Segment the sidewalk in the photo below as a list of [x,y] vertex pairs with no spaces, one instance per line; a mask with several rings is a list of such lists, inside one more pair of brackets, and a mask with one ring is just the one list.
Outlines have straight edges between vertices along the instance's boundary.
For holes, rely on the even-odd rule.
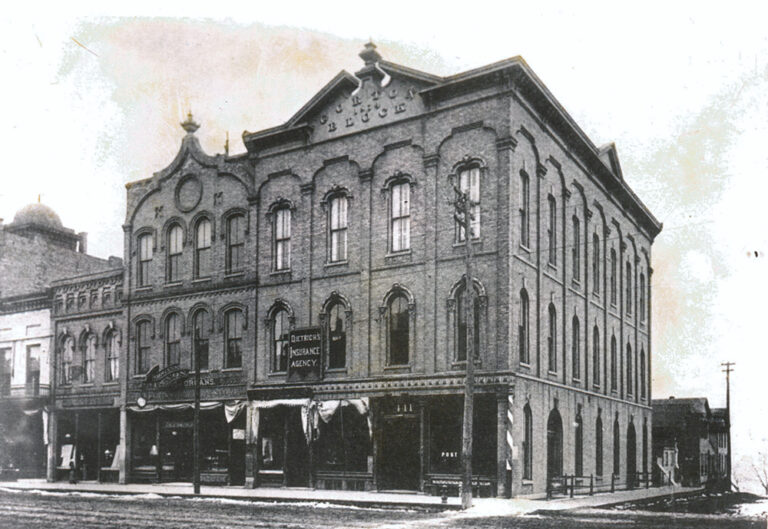
[[[199,497],[274,502],[315,502],[375,508],[446,510],[460,510],[460,497],[449,497],[444,505],[440,497],[420,494],[309,489],[305,488],[268,488],[246,489],[242,487],[202,486]],[[663,496],[687,494],[702,490],[702,488],[670,487],[661,487],[617,492],[548,500],[519,498],[510,499],[478,498],[473,500],[474,506],[462,515],[468,516],[512,516],[544,511],[559,511],[594,508]],[[41,479],[30,479],[0,483],[0,489],[49,491],[124,495],[128,494],[182,497],[195,497],[191,483],[136,484],[124,484],[89,482],[70,484],[66,482],[47,482]]]

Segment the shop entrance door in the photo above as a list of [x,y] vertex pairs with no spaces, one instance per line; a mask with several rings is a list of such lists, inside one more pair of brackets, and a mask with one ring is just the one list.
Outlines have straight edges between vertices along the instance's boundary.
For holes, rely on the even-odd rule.
[[288,487],[309,487],[309,455],[307,442],[303,430],[301,419],[301,408],[297,407],[287,408],[287,418],[285,432],[285,482]]
[[380,488],[388,490],[419,490],[420,470],[420,427],[418,417],[414,416],[401,416],[397,417],[384,417],[383,423],[379,461],[380,481]]
[[161,481],[191,481],[193,472],[193,431],[191,422],[183,421],[174,421],[165,424],[161,431],[160,445],[162,452],[161,462],[162,466]]

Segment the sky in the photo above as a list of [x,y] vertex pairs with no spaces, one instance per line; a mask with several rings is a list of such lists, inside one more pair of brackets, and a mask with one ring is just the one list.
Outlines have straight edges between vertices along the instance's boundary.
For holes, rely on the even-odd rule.
[[652,369],[654,398],[706,396],[712,406],[725,406],[725,384],[720,362],[735,361],[731,394],[735,473],[742,483],[750,485],[750,456],[768,450],[768,400],[764,398],[768,358],[764,329],[768,294],[768,37],[768,5],[755,2],[642,2],[625,8],[618,2],[525,2],[419,3],[394,0],[379,3],[317,2],[179,4],[139,1],[111,9],[98,2],[66,2],[66,11],[52,11],[30,2],[0,14],[0,66],[5,74],[0,101],[0,129],[5,169],[0,181],[0,217],[11,223],[15,211],[39,198],[59,214],[65,226],[89,233],[89,252],[99,256],[122,255],[122,225],[125,214],[125,182],[149,177],[172,162],[184,134],[179,124],[190,109],[201,126],[197,135],[208,154],[221,153],[228,134],[231,154],[245,151],[240,135],[283,123],[340,70],[356,71],[363,65],[357,54],[371,38],[386,60],[445,76],[520,54],[596,145],[615,141],[626,181],[665,227],[653,245]]

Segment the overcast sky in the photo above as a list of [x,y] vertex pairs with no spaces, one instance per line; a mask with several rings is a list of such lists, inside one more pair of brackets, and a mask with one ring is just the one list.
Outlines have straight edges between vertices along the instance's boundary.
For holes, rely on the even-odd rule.
[[221,152],[228,132],[232,153],[244,151],[240,134],[283,123],[342,68],[353,72],[362,66],[357,54],[370,37],[386,60],[446,76],[520,54],[595,143],[616,142],[626,180],[665,227],[653,248],[653,396],[707,396],[714,407],[726,403],[721,361],[736,361],[732,396],[735,459],[768,448],[768,401],[765,397],[768,350],[764,336],[768,295],[768,124],[768,11],[758,3],[644,2],[627,9],[617,2],[502,2],[439,3],[439,8],[392,0],[387,2],[250,3],[224,2],[180,9],[137,0],[118,10],[105,11],[104,2],[67,2],[67,12],[48,12],[30,5],[2,15],[0,65],[4,74],[0,119],[5,168],[0,189],[0,216],[10,223],[16,210],[38,198],[56,210],[66,227],[89,232],[89,251],[100,256],[121,255],[126,182],[148,177],[172,162],[184,133],[178,125],[189,108],[202,126],[197,134],[207,153]]

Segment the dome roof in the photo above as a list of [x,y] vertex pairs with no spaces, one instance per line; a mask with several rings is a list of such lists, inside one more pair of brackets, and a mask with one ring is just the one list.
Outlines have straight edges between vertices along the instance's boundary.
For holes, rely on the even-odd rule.
[[58,230],[62,230],[63,226],[59,216],[51,208],[40,203],[34,203],[26,206],[19,210],[15,215],[13,221],[13,225],[33,225]]

